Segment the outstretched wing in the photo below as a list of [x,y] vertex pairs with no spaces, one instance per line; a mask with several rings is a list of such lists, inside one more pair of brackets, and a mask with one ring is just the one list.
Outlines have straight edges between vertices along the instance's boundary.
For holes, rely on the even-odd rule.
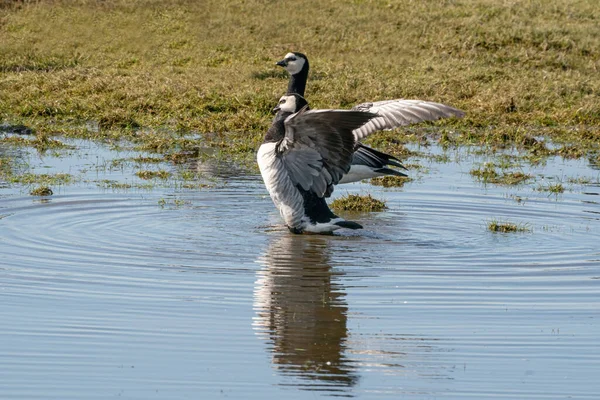
[[343,175],[349,171],[356,141],[353,131],[360,128],[371,119],[378,116],[369,112],[346,110],[308,110],[306,107],[285,119],[285,137],[277,144],[277,151],[293,184],[298,185],[304,190],[313,192],[320,197],[328,197],[333,190],[333,186],[339,182]]
[[439,103],[417,100],[396,99],[364,103],[355,106],[351,109],[353,110],[375,113],[379,116],[372,119],[354,131],[355,138],[358,142],[376,131],[384,130],[388,130],[403,126],[424,121],[431,121],[452,116],[459,117],[464,116],[464,112],[455,108]]

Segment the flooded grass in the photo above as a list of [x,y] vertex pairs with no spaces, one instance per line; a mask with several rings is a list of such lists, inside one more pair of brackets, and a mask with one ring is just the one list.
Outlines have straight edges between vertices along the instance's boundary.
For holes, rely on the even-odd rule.
[[537,190],[542,191],[548,192],[554,194],[559,194],[564,193],[565,189],[565,188],[562,183],[554,183],[556,184],[542,185],[538,186]]
[[135,175],[142,179],[146,180],[155,179],[160,179],[165,180],[170,178],[171,177],[171,173],[167,171],[163,170],[154,171],[148,170],[143,170],[135,172]]
[[493,219],[487,223],[488,230],[494,232],[506,233],[521,232],[530,232],[532,231],[531,227],[527,224],[522,223],[518,224],[512,222]]
[[567,177],[567,182],[571,184],[582,185],[598,184],[600,182],[598,179],[594,179],[590,177],[569,177],[568,179]]
[[146,164],[156,164],[163,163],[165,160],[162,158],[153,157],[141,156],[136,156],[129,159],[134,163],[143,165]]
[[0,177],[4,177],[12,173],[13,167],[13,162],[12,158],[4,155],[0,154]]
[[387,207],[385,203],[386,202],[373,198],[370,194],[364,195],[349,194],[342,197],[338,198],[331,202],[330,207],[335,210],[342,211],[369,212],[384,211]]
[[105,190],[109,189],[115,191],[120,191],[139,190],[150,191],[156,189],[156,185],[152,183],[141,182],[122,182],[114,180],[106,179],[103,179],[95,181],[96,186],[100,188]]
[[0,144],[3,143],[10,145],[32,147],[36,149],[42,153],[48,150],[67,149],[73,149],[73,147],[66,144],[59,140],[53,139],[48,136],[49,135],[35,135],[32,139],[24,137],[18,136],[9,136],[0,138]]
[[522,184],[532,179],[534,177],[521,171],[509,172],[497,172],[495,168],[492,164],[486,164],[478,168],[471,169],[470,174],[478,180],[485,184],[492,183],[490,184],[507,185],[515,185]]
[[[112,180],[104,179],[97,182],[98,186],[104,189],[123,190],[128,190],[134,187],[132,184],[128,183],[120,182]],[[149,189],[150,189],[154,186],[150,185],[149,185]]]
[[412,181],[413,179],[409,177],[391,176],[386,176],[382,177],[378,177],[370,179],[370,183],[377,186],[390,187],[402,187],[408,182]]
[[49,187],[45,186],[40,186],[30,191],[30,195],[35,196],[50,196],[54,193],[53,192]]
[[77,179],[72,175],[67,173],[45,174],[39,174],[28,172],[23,173],[12,173],[4,178],[10,183],[28,186],[36,185],[53,186],[65,185],[74,183]]
[[158,200],[158,205],[162,208],[179,208],[190,204],[190,202],[182,199],[177,198],[169,199],[162,198]]

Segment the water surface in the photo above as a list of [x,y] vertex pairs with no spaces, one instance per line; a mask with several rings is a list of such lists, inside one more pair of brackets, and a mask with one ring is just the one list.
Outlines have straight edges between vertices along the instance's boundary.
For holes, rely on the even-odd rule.
[[[600,216],[598,171],[585,160],[550,159],[546,165],[522,168],[538,176],[537,182],[516,187],[481,185],[468,172],[484,158],[451,153],[449,163],[424,161],[426,172],[411,171],[416,180],[400,188],[383,189],[364,182],[337,187],[334,197],[349,193],[368,193],[387,202],[388,211],[347,216],[365,225],[362,231],[341,231],[335,236],[295,236],[286,231],[258,176],[223,165],[194,165],[212,185],[189,190],[168,182],[144,189],[115,190],[99,187],[99,180],[139,183],[132,166],[109,168],[111,159],[132,156],[80,141],[79,150],[57,157],[9,148],[2,149],[27,162],[36,173],[69,172],[79,178],[74,184],[55,187],[53,197],[30,197],[29,188],[0,181],[0,399],[83,399],[120,397],[129,399],[252,398],[314,399],[340,396],[373,399],[596,399],[600,390]],[[490,219],[507,220],[527,226],[531,232],[503,234],[487,231]],[[536,190],[539,184],[565,181],[566,192],[556,195]],[[592,184],[567,183],[568,177],[586,177]],[[167,164],[155,168],[176,169]]]

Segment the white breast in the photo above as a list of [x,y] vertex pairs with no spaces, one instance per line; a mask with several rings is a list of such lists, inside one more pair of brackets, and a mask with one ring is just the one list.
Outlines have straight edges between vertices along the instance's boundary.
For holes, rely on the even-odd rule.
[[279,210],[287,226],[300,228],[305,225],[303,198],[297,188],[293,185],[281,160],[276,153],[276,143],[271,142],[262,144],[258,151],[257,160],[262,177],[266,187],[274,203]]

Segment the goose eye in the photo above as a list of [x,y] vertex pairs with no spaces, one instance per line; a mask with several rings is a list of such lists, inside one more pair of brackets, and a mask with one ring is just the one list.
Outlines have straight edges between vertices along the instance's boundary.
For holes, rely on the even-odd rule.
[[289,61],[295,61],[298,59],[295,57],[291,57],[290,56]]
[[281,99],[279,103],[282,104],[283,104],[287,101],[285,99]]

